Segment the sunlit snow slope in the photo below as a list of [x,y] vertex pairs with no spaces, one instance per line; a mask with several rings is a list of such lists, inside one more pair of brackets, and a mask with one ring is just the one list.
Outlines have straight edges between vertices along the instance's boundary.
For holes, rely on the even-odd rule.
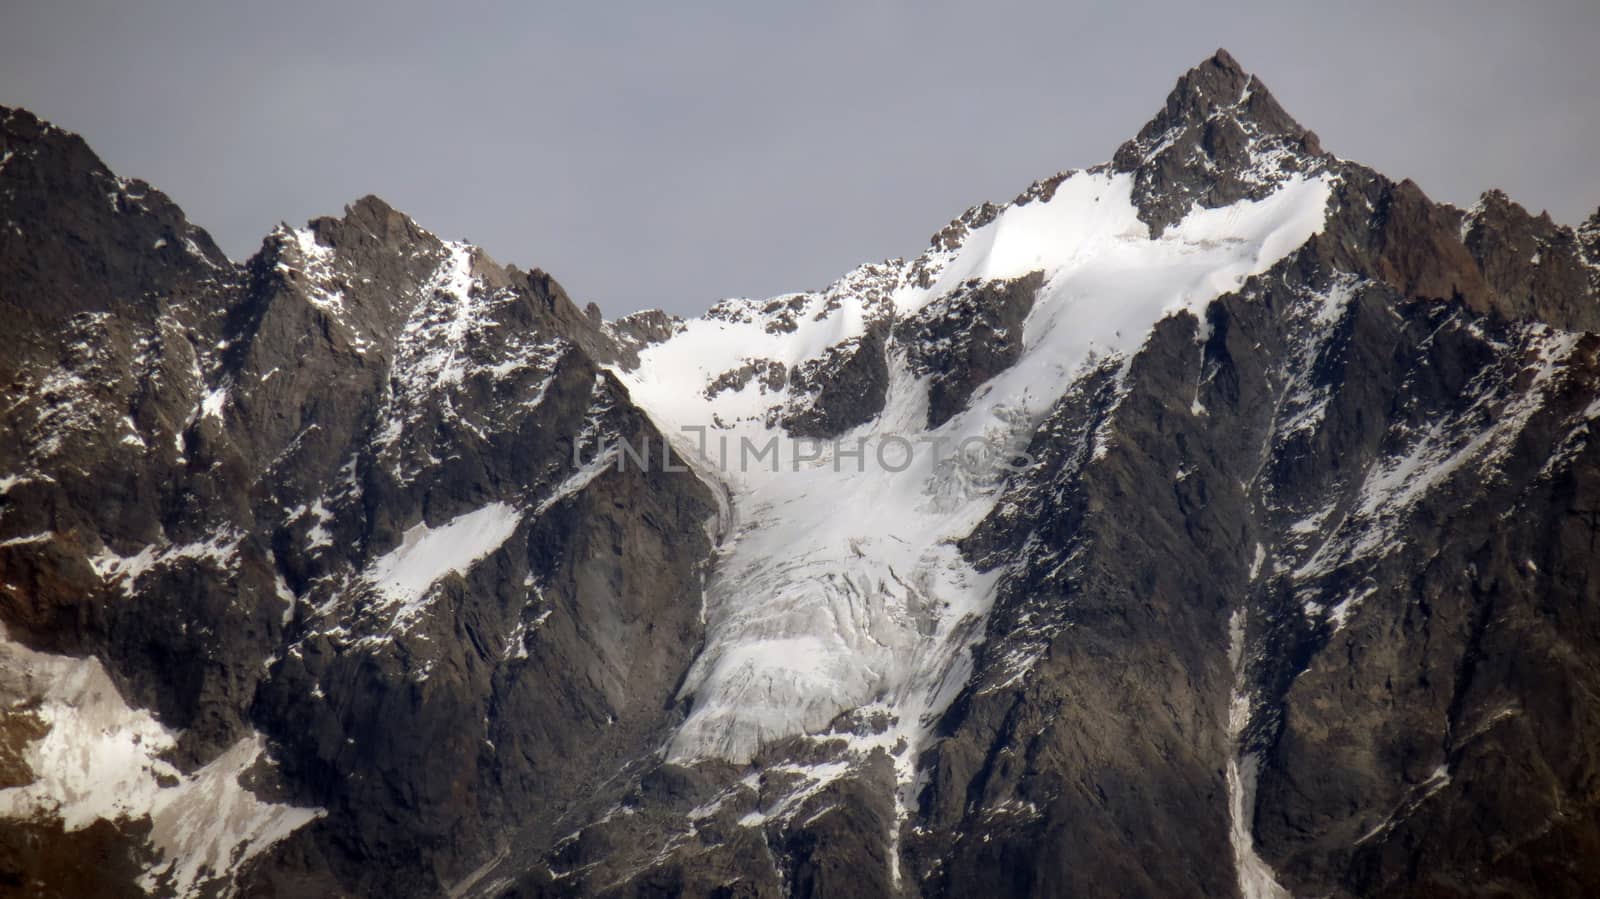
[[[1322,228],[1330,190],[1328,176],[1291,178],[1264,200],[1214,209],[1197,208],[1155,240],[1131,201],[1131,176],[1086,171],[1065,177],[1048,198],[1008,206],[952,249],[932,249],[917,260],[863,267],[823,292],[759,302],[729,301],[642,353],[638,367],[619,372],[635,399],[687,448],[699,449],[731,495],[734,521],[706,594],[707,643],[682,688],[693,709],[668,748],[671,757],[747,760],[767,741],[823,728],[842,711],[885,705],[898,723],[885,734],[862,741],[898,749],[902,776],[907,776],[921,729],[963,683],[970,643],[979,634],[999,574],[974,571],[954,547],[997,501],[993,465],[1083,373],[1136,351],[1157,320],[1183,311],[1198,315],[1207,302],[1266,269]],[[1045,279],[1024,328],[1021,360],[980,387],[965,411],[929,430],[927,380],[913,373],[901,344],[888,339],[889,389],[883,413],[830,444],[781,439],[777,458],[749,453],[783,431],[775,411],[793,389],[778,379],[747,378],[736,388],[711,387],[745,366],[778,363],[790,370],[863,333],[874,319],[904,320],[961,287],[1036,273]]]
[[150,817],[149,841],[158,858],[139,884],[153,894],[191,895],[210,888],[226,893],[227,884],[213,882],[325,813],[321,810],[266,801],[241,786],[239,777],[263,760],[266,744],[260,733],[244,737],[211,762],[186,776],[164,756],[175,747],[175,735],[146,711],[128,706],[99,660],[40,653],[14,642],[0,627],[0,701],[26,710],[43,736],[28,746],[20,759],[38,778],[31,783],[0,789],[0,818],[25,818],[42,814],[58,815],[67,834],[117,819]]

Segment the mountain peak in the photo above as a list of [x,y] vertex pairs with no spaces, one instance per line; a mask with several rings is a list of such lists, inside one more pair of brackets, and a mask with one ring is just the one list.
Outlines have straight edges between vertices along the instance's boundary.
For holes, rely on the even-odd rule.
[[427,233],[411,217],[398,210],[374,194],[367,194],[345,206],[342,218],[337,220],[343,226],[361,229],[380,241],[391,242],[398,241],[415,242]]
[[1208,95],[1219,101],[1230,101],[1239,97],[1248,86],[1252,77],[1226,49],[1219,48],[1214,54],[1192,68],[1180,78],[1178,88],[1172,93],[1176,97],[1184,88],[1197,95]]
[[1305,131],[1276,101],[1260,79],[1245,70],[1226,49],[1220,50],[1182,75],[1167,98],[1165,106],[1141,131],[1140,136],[1162,132],[1180,123],[1201,123],[1219,114],[1250,120],[1266,132],[1278,134],[1297,134]]
[[1114,171],[1135,174],[1142,219],[1157,233],[1180,218],[1196,203],[1206,207],[1224,206],[1245,198],[1257,199],[1294,174],[1308,174],[1327,160],[1315,134],[1302,127],[1277,102],[1260,79],[1244,70],[1228,51],[1221,49],[1182,75],[1156,115],[1146,123],[1135,138],[1121,145],[1110,165]]
[[1219,68],[1235,70],[1242,73],[1243,69],[1232,55],[1224,48],[1219,48],[1216,52],[1201,65],[1211,65]]
[[318,216],[308,221],[302,229],[285,224],[268,237],[268,241],[296,240],[293,233],[301,230],[309,231],[321,245],[365,257],[375,254],[383,255],[405,247],[425,256],[439,253],[441,241],[405,214],[374,194],[367,194],[344,206],[341,216]]

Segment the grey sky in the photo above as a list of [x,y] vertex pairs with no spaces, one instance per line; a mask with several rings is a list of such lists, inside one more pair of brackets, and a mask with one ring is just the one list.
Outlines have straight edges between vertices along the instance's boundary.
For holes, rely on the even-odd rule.
[[248,256],[274,223],[333,213],[362,193],[377,193],[444,237],[472,239],[502,261],[548,269],[580,300],[598,300],[610,316],[650,305],[692,315],[719,298],[819,287],[860,262],[915,253],[943,223],[980,200],[1007,200],[1037,177],[1103,161],[1159,107],[1177,75],[1223,45],[1334,152],[1417,181],[1435,198],[1468,205],[1485,187],[1500,186],[1526,205],[1573,224],[1600,206],[1600,3],[1590,0],[1517,3],[1336,0],[1313,4],[936,2],[475,4],[287,2],[9,2],[0,11],[0,103],[23,106],[84,135],[116,172],[161,186],[234,257]]

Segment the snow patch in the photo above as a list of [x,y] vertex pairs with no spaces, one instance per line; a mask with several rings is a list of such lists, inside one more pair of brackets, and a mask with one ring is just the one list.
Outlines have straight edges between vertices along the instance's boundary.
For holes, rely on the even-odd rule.
[[208,390],[203,396],[200,405],[200,418],[213,418],[221,422],[228,397],[226,384]]
[[148,571],[185,560],[207,563],[218,569],[229,569],[236,563],[238,550],[243,538],[238,532],[222,531],[204,541],[177,545],[148,545],[132,556],[120,556],[107,547],[88,560],[95,573],[109,584],[119,585],[124,594],[131,597],[136,592],[138,579]]
[[[215,879],[229,876],[238,866],[325,812],[265,802],[244,788],[237,779],[263,756],[266,742],[258,733],[243,739],[206,766],[187,777],[160,756],[175,747],[175,737],[147,711],[129,707],[98,660],[38,653],[10,640],[0,630],[0,699],[13,715],[33,715],[45,732],[26,746],[21,757],[34,779],[25,785],[0,789],[0,819],[59,819],[67,831],[78,831],[97,821],[151,820],[150,843],[163,860],[145,879],[170,885],[179,896],[197,895]],[[221,884],[222,893],[230,892],[231,884]]]
[[522,519],[522,513],[506,503],[494,503],[454,518],[435,529],[422,522],[406,530],[400,546],[374,561],[363,575],[388,605],[395,608],[394,615],[397,623],[403,623],[419,611],[429,590],[436,581],[450,573],[464,574],[475,564],[498,549],[515,531]]
[[287,261],[280,261],[276,267],[283,272],[300,271],[306,278],[305,298],[314,306],[342,322],[345,309],[345,296],[337,281],[336,256],[334,249],[320,243],[309,228],[282,230],[298,257],[298,269]]
[[165,886],[180,896],[200,895],[207,881],[239,871],[251,859],[305,825],[325,815],[321,809],[265,803],[241,785],[240,778],[261,760],[267,745],[260,733],[244,738],[175,787],[159,790],[149,810],[152,822],[151,843],[157,847],[165,861],[140,877],[140,885],[152,893]]

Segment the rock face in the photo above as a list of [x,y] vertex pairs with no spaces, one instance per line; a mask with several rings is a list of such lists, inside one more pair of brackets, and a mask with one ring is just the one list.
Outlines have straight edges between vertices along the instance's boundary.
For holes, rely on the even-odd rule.
[[889,371],[885,356],[885,327],[878,325],[827,349],[824,355],[790,369],[789,386],[794,395],[782,421],[786,430],[795,436],[819,438],[836,436],[873,420],[882,412],[887,395]]
[[1118,149],[1111,165],[1114,170],[1132,174],[1141,218],[1156,234],[1183,218],[1193,203],[1212,208],[1230,205],[1242,199],[1259,199],[1291,175],[1313,170],[1335,161],[1322,151],[1316,135],[1304,129],[1285,112],[1261,82],[1243,70],[1225,50],[1181,76],[1163,108],[1141,130],[1137,136]]
[[688,322],[648,312],[605,323],[552,280],[435,236],[372,196],[302,228],[278,227],[246,263],[231,262],[157,190],[110,174],[83,142],[19,110],[0,111],[0,296],[13,328],[0,367],[0,892],[22,895],[779,896],[1591,896],[1600,887],[1600,471],[1600,215],[1574,231],[1492,192],[1466,212],[1327,152],[1224,52],[1183,75],[1164,108],[1108,165],[1040,181],[1010,203],[969,209],[916,258],[863,266],[821,291],[722,303]]
[[[67,219],[74,231],[32,238],[49,252],[8,243],[4,303],[37,322],[6,363],[3,607],[9,640],[103,665],[127,705],[152,712],[174,744],[144,765],[161,776],[124,781],[126,830],[69,823],[67,838],[49,836],[51,816],[14,797],[0,877],[69,895],[114,894],[142,875],[153,890],[186,893],[242,886],[247,893],[438,892],[517,839],[543,839],[565,806],[611,775],[673,718],[672,694],[700,639],[700,586],[717,508],[708,488],[688,473],[590,465],[606,442],[662,440],[595,356],[613,345],[548,276],[502,268],[474,248],[442,242],[375,198],[355,202],[343,217],[275,231],[246,265],[227,263],[200,234],[164,266],[152,260],[193,232],[163,199],[110,177],[75,139],[14,111],[6,115],[6,216],[25,233],[55,222],[31,212],[74,202],[65,185],[92,185]],[[208,867],[183,873],[192,833],[150,840],[142,832],[208,764],[258,734],[270,742],[271,774],[257,795],[315,813],[293,830],[216,845]],[[25,748],[31,729],[83,727],[47,702],[73,672],[8,682],[16,709],[46,701],[44,720],[16,719],[17,784],[50,777],[63,762]],[[64,841],[94,834],[98,855],[122,860],[85,873]],[[80,780],[94,781],[116,760],[91,756]],[[238,864],[271,845],[271,863]],[[70,267],[49,254],[82,253]]]
[[896,337],[906,348],[912,371],[928,380],[928,426],[935,429],[966,408],[974,392],[992,377],[1016,362],[1023,352],[1022,330],[1043,281],[1042,272],[1033,272],[1023,277],[1004,281],[970,282],[919,310],[914,317],[896,324]]

